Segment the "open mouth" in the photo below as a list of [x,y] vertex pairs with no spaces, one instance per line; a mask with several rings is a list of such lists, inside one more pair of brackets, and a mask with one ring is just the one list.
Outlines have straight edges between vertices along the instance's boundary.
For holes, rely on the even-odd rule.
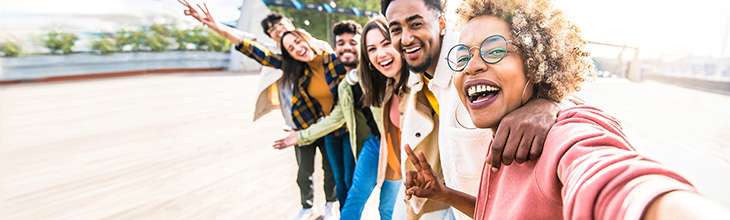
[[345,51],[340,53],[339,52],[338,56],[347,56],[347,55],[355,57],[357,55],[354,52],[350,51]]
[[414,60],[418,58],[420,54],[419,52],[420,52],[422,48],[420,44],[414,44],[413,46],[409,46],[403,47],[403,49],[402,50],[408,60]]
[[307,49],[303,49],[298,52],[297,53],[298,56],[303,56],[301,57],[305,56],[308,50]]
[[468,82],[464,85],[465,93],[467,99],[473,107],[483,107],[487,105],[493,101],[501,91],[501,88],[494,83],[488,80],[473,80]]
[[382,60],[378,62],[378,66],[379,65],[385,69],[389,69],[392,65],[394,60],[393,58],[389,58]]

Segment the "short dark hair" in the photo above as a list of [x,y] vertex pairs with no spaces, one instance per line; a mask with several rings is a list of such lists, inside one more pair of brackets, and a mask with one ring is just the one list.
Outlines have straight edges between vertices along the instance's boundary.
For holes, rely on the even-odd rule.
[[351,20],[344,20],[338,22],[333,25],[332,31],[334,35],[332,36],[338,36],[343,34],[348,33],[355,35],[360,34],[361,32],[361,25]]
[[278,13],[274,12],[266,16],[261,22],[261,26],[263,30],[263,31],[267,36],[271,37],[267,31],[268,30],[274,25],[278,23],[283,19],[284,19],[284,16]]
[[[427,7],[431,9],[435,10],[439,12],[443,12],[443,8],[442,1],[440,0],[422,0]],[[391,3],[396,0],[381,0],[381,12],[384,16],[385,15],[390,4]]]

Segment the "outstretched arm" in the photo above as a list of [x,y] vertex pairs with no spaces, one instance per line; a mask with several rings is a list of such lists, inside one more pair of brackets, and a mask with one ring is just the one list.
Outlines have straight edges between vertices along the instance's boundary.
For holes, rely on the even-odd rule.
[[251,34],[243,34],[249,36],[248,39],[237,33],[238,31],[223,25],[218,24],[212,15],[206,4],[200,5],[196,5],[201,12],[197,10],[185,0],[177,0],[185,7],[184,14],[191,17],[192,17],[210,29],[224,37],[234,44],[238,51],[264,65],[276,68],[281,68],[281,57],[277,54],[269,50],[266,46],[262,45],[255,40]]
[[342,127],[345,123],[344,116],[340,105],[336,105],[332,112],[314,124],[307,128],[299,131],[289,131],[287,137],[275,141],[273,147],[276,149],[284,149],[291,146],[311,144],[318,139]]
[[657,220],[661,219],[665,220],[700,219],[726,219],[730,218],[730,212],[725,208],[695,193],[686,191],[673,191],[661,196],[653,201],[649,206],[643,217],[646,220]]
[[201,5],[195,5],[201,10],[202,14],[195,9],[192,5],[185,0],[177,0],[185,7],[184,14],[188,16],[192,17],[201,23],[230,41],[234,44],[238,44],[244,39],[236,34],[232,29],[228,28],[224,25],[221,25],[216,22],[207,6],[204,2],[202,7]]

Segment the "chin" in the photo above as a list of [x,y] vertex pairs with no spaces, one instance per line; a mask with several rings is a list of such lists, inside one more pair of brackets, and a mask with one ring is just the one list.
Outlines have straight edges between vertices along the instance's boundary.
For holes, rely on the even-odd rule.
[[495,112],[471,112],[470,110],[470,115],[472,119],[475,126],[479,128],[496,128],[501,120],[502,116],[496,117],[498,116],[493,113]]

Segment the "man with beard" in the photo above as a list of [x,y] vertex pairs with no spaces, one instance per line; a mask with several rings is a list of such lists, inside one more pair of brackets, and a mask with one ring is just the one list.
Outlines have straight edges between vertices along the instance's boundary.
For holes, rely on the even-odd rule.
[[[509,165],[513,162],[520,163],[538,158],[542,150],[544,140],[559,111],[557,103],[544,99],[534,99],[507,115],[496,131],[476,129],[464,107],[457,98],[456,91],[451,80],[453,72],[449,67],[446,58],[451,47],[455,45],[458,35],[452,30],[447,31],[443,7],[440,0],[381,0],[381,11],[386,16],[393,44],[406,60],[409,68],[413,73],[407,84],[411,89],[407,100],[408,104],[403,117],[402,142],[404,146],[411,146],[416,154],[423,154],[440,179],[450,186],[473,195],[477,193],[482,168],[496,170],[502,164]],[[408,219],[420,218],[435,219],[452,218],[457,216],[461,219],[469,219],[465,215],[443,212],[444,205],[437,202],[413,197],[407,203]],[[414,167],[404,159],[405,184],[407,189],[411,183],[409,176],[414,176]],[[406,192],[406,197],[410,197],[411,192]],[[491,166],[484,166],[486,160]],[[407,158],[403,152],[401,158]]]
[[333,33],[335,38],[334,42],[335,46],[334,49],[337,54],[339,60],[345,65],[348,72],[352,70],[357,68],[359,61],[359,46],[360,34],[361,26],[355,22],[351,20],[345,20],[336,23],[333,27]]
[[[341,220],[360,219],[365,205],[377,182],[378,165],[380,145],[380,134],[373,113],[377,111],[364,103],[362,85],[357,71],[359,56],[363,48],[360,44],[361,34],[361,25],[349,20],[336,23],[333,27],[335,50],[340,61],[346,65],[348,72],[345,78],[338,86],[338,101],[329,115],[321,119],[315,124],[305,129],[290,133],[288,136],[275,142],[275,147],[282,149],[292,146],[307,144],[332,132],[344,126],[348,131],[349,149],[344,147],[340,150],[345,154],[330,156],[335,159],[339,155],[343,158],[356,158],[355,168],[350,178],[351,183],[346,191],[337,188],[338,195],[346,195],[346,203],[341,205]],[[381,186],[379,211],[382,219],[389,219],[392,213],[392,208],[401,182],[392,181]],[[337,162],[337,166],[333,165],[335,172],[336,180],[338,174],[337,170],[352,165],[346,160],[341,161],[331,160],[331,162]]]

